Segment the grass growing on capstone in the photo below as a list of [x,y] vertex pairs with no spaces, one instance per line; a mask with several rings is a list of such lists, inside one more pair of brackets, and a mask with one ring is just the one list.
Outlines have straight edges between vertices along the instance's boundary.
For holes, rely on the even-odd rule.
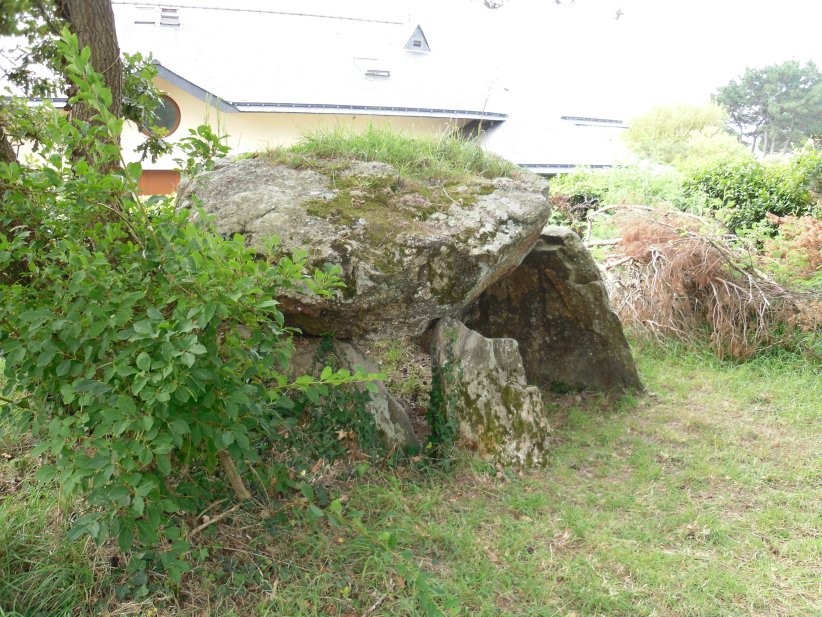
[[270,151],[267,155],[277,160],[299,164],[305,158],[343,160],[378,161],[393,165],[403,176],[428,180],[455,181],[469,174],[491,178],[512,176],[518,170],[513,164],[486,152],[473,141],[457,137],[444,135],[439,137],[409,137],[388,129],[370,126],[363,132],[354,132],[342,130],[312,132],[305,135],[293,146]]
[[[484,151],[473,142],[453,136],[429,137],[409,137],[388,129],[371,127],[361,132],[338,130],[307,133],[294,146],[270,150],[257,156],[273,164],[315,171],[327,177],[330,194],[319,195],[302,203],[306,213],[312,217],[323,219],[340,228],[357,241],[355,254],[361,260],[373,265],[378,273],[394,278],[407,265],[404,251],[416,240],[393,242],[398,238],[428,238],[431,233],[430,218],[445,215],[454,208],[471,209],[480,199],[495,192],[491,179],[520,173],[514,165]],[[397,173],[369,173],[368,169],[351,170],[354,162],[379,162],[391,165]],[[479,235],[480,223],[465,230],[460,240],[476,242]],[[357,279],[347,275],[344,296],[351,297],[357,293]],[[438,294],[444,302],[460,289],[456,283],[446,281],[448,294]],[[347,246],[333,248],[342,254],[350,250]]]
[[[818,366],[791,354],[767,356],[744,364],[721,362],[709,355],[647,347],[636,355],[649,396],[617,402],[571,396],[550,403],[556,442],[547,469],[520,474],[465,458],[447,473],[433,468],[382,470],[377,460],[350,476],[324,465],[313,476],[343,498],[347,512],[358,511],[369,530],[395,532],[401,549],[412,550],[414,562],[439,580],[445,593],[459,600],[462,616],[718,616],[735,615],[808,616],[820,614],[822,463],[822,391]],[[75,546],[61,536],[73,514],[66,503],[61,511],[47,488],[25,489],[8,479],[28,477],[37,466],[19,438],[7,435],[0,446],[0,612],[13,610],[1,582],[31,585],[15,606],[48,606],[47,614],[324,616],[363,615],[426,615],[391,556],[374,552],[356,533],[322,524],[315,528],[300,521],[275,525],[261,518],[258,504],[203,531],[197,542],[203,558],[175,595],[162,592],[129,602],[116,600],[104,584],[124,580],[111,574],[105,550]],[[50,568],[62,568],[53,585],[42,585]]]

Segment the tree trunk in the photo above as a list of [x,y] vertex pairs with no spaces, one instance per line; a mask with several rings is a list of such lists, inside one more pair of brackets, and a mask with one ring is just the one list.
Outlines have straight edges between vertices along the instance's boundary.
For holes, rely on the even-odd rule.
[[[109,0],[57,0],[57,15],[67,22],[78,38],[80,48],[87,47],[91,49],[90,61],[94,69],[103,75],[106,86],[111,90],[112,96],[111,112],[120,118],[122,114],[122,67],[112,7]],[[84,104],[78,102],[71,111],[72,118],[88,122],[94,113]]]
[[17,161],[16,153],[8,140],[2,125],[0,125],[0,162],[12,163]]

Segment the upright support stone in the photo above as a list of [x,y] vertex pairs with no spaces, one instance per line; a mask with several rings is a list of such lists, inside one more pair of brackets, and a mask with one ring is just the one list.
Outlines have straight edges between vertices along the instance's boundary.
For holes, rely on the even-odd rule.
[[476,449],[480,455],[503,464],[532,466],[544,464],[549,445],[550,427],[544,411],[540,390],[527,385],[517,342],[512,339],[488,339],[469,329],[453,318],[444,318],[438,321],[434,329],[432,345],[433,371],[440,376],[441,397],[449,414],[456,414],[459,440]]
[[467,311],[463,319],[467,326],[488,337],[511,337],[519,342],[528,383],[552,390],[583,390],[642,389],[641,383],[618,317],[610,308],[606,290],[595,262],[576,234],[568,228],[547,225],[543,230],[536,244],[518,268],[483,292]]
[[[413,428],[404,408],[388,391],[384,383],[378,380],[374,382],[377,391],[371,393],[371,399],[367,405],[369,412],[374,416],[377,427],[386,444],[403,448],[416,447],[420,445]],[[380,373],[379,369],[373,361],[365,355],[361,349],[352,342],[335,340],[333,346],[335,354],[344,365],[351,369],[359,367],[368,373]]]
[[[404,449],[409,448],[419,448],[420,444],[404,408],[388,391],[384,383],[378,380],[374,382],[377,391],[369,393],[370,400],[365,404],[365,408],[374,418],[376,426],[386,446]],[[350,341],[334,340],[331,345],[332,364],[337,367],[353,370],[360,367],[365,373],[379,373],[378,367],[362,351],[355,343]],[[291,359],[291,370],[294,377],[301,374],[319,375],[326,363],[318,361],[320,343],[321,339],[313,338],[308,339],[296,338],[297,345]],[[360,391],[364,390],[364,384],[352,385]]]

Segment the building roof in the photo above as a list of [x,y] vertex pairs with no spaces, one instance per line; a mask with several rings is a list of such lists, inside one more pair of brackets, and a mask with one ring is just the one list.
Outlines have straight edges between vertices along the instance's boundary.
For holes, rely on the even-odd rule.
[[510,120],[496,128],[486,137],[484,144],[488,149],[498,153],[518,165],[540,174],[569,173],[578,167],[605,168],[626,162],[630,157],[627,149],[621,139],[621,134],[628,126],[620,120],[587,116],[555,115],[536,116],[513,114]]
[[[407,13],[423,4],[417,0],[358,0],[354,3],[329,0],[112,0],[122,50],[153,54],[162,78],[225,112],[284,112],[329,114],[445,117],[472,120],[471,127],[495,128],[483,137],[482,146],[537,173],[561,173],[579,166],[610,166],[628,158],[619,136],[627,125],[608,116],[609,102],[600,97],[573,98],[541,69],[546,65],[508,49],[517,60],[513,68],[495,42],[500,23],[495,12],[469,2],[457,9],[428,2],[429,12]],[[14,40],[3,39],[0,46],[13,46]],[[466,22],[470,8],[476,8],[476,14]]]
[[127,51],[151,52],[160,66],[161,76],[200,96],[227,106],[224,111],[264,111],[399,115],[427,115],[503,121],[506,116],[494,84],[497,76],[479,60],[465,61],[475,56],[467,34],[448,24],[421,24],[391,8],[392,2],[359,14],[345,3],[236,0],[172,0],[168,2],[113,0],[120,48]]

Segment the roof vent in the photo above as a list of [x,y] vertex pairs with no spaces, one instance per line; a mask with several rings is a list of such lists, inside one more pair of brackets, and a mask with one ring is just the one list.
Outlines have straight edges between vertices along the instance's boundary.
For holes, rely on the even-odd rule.
[[180,27],[180,15],[177,11],[177,9],[173,9],[162,8],[160,11],[160,26],[173,26]]
[[137,6],[137,14],[134,23],[140,25],[158,25],[169,27],[180,27],[180,16],[177,8],[153,6]]
[[426,38],[420,26],[418,25],[412,34],[405,46],[405,50],[420,52],[431,52]]
[[365,73],[365,77],[373,77],[386,78],[390,77],[390,70],[378,69],[368,69]]

